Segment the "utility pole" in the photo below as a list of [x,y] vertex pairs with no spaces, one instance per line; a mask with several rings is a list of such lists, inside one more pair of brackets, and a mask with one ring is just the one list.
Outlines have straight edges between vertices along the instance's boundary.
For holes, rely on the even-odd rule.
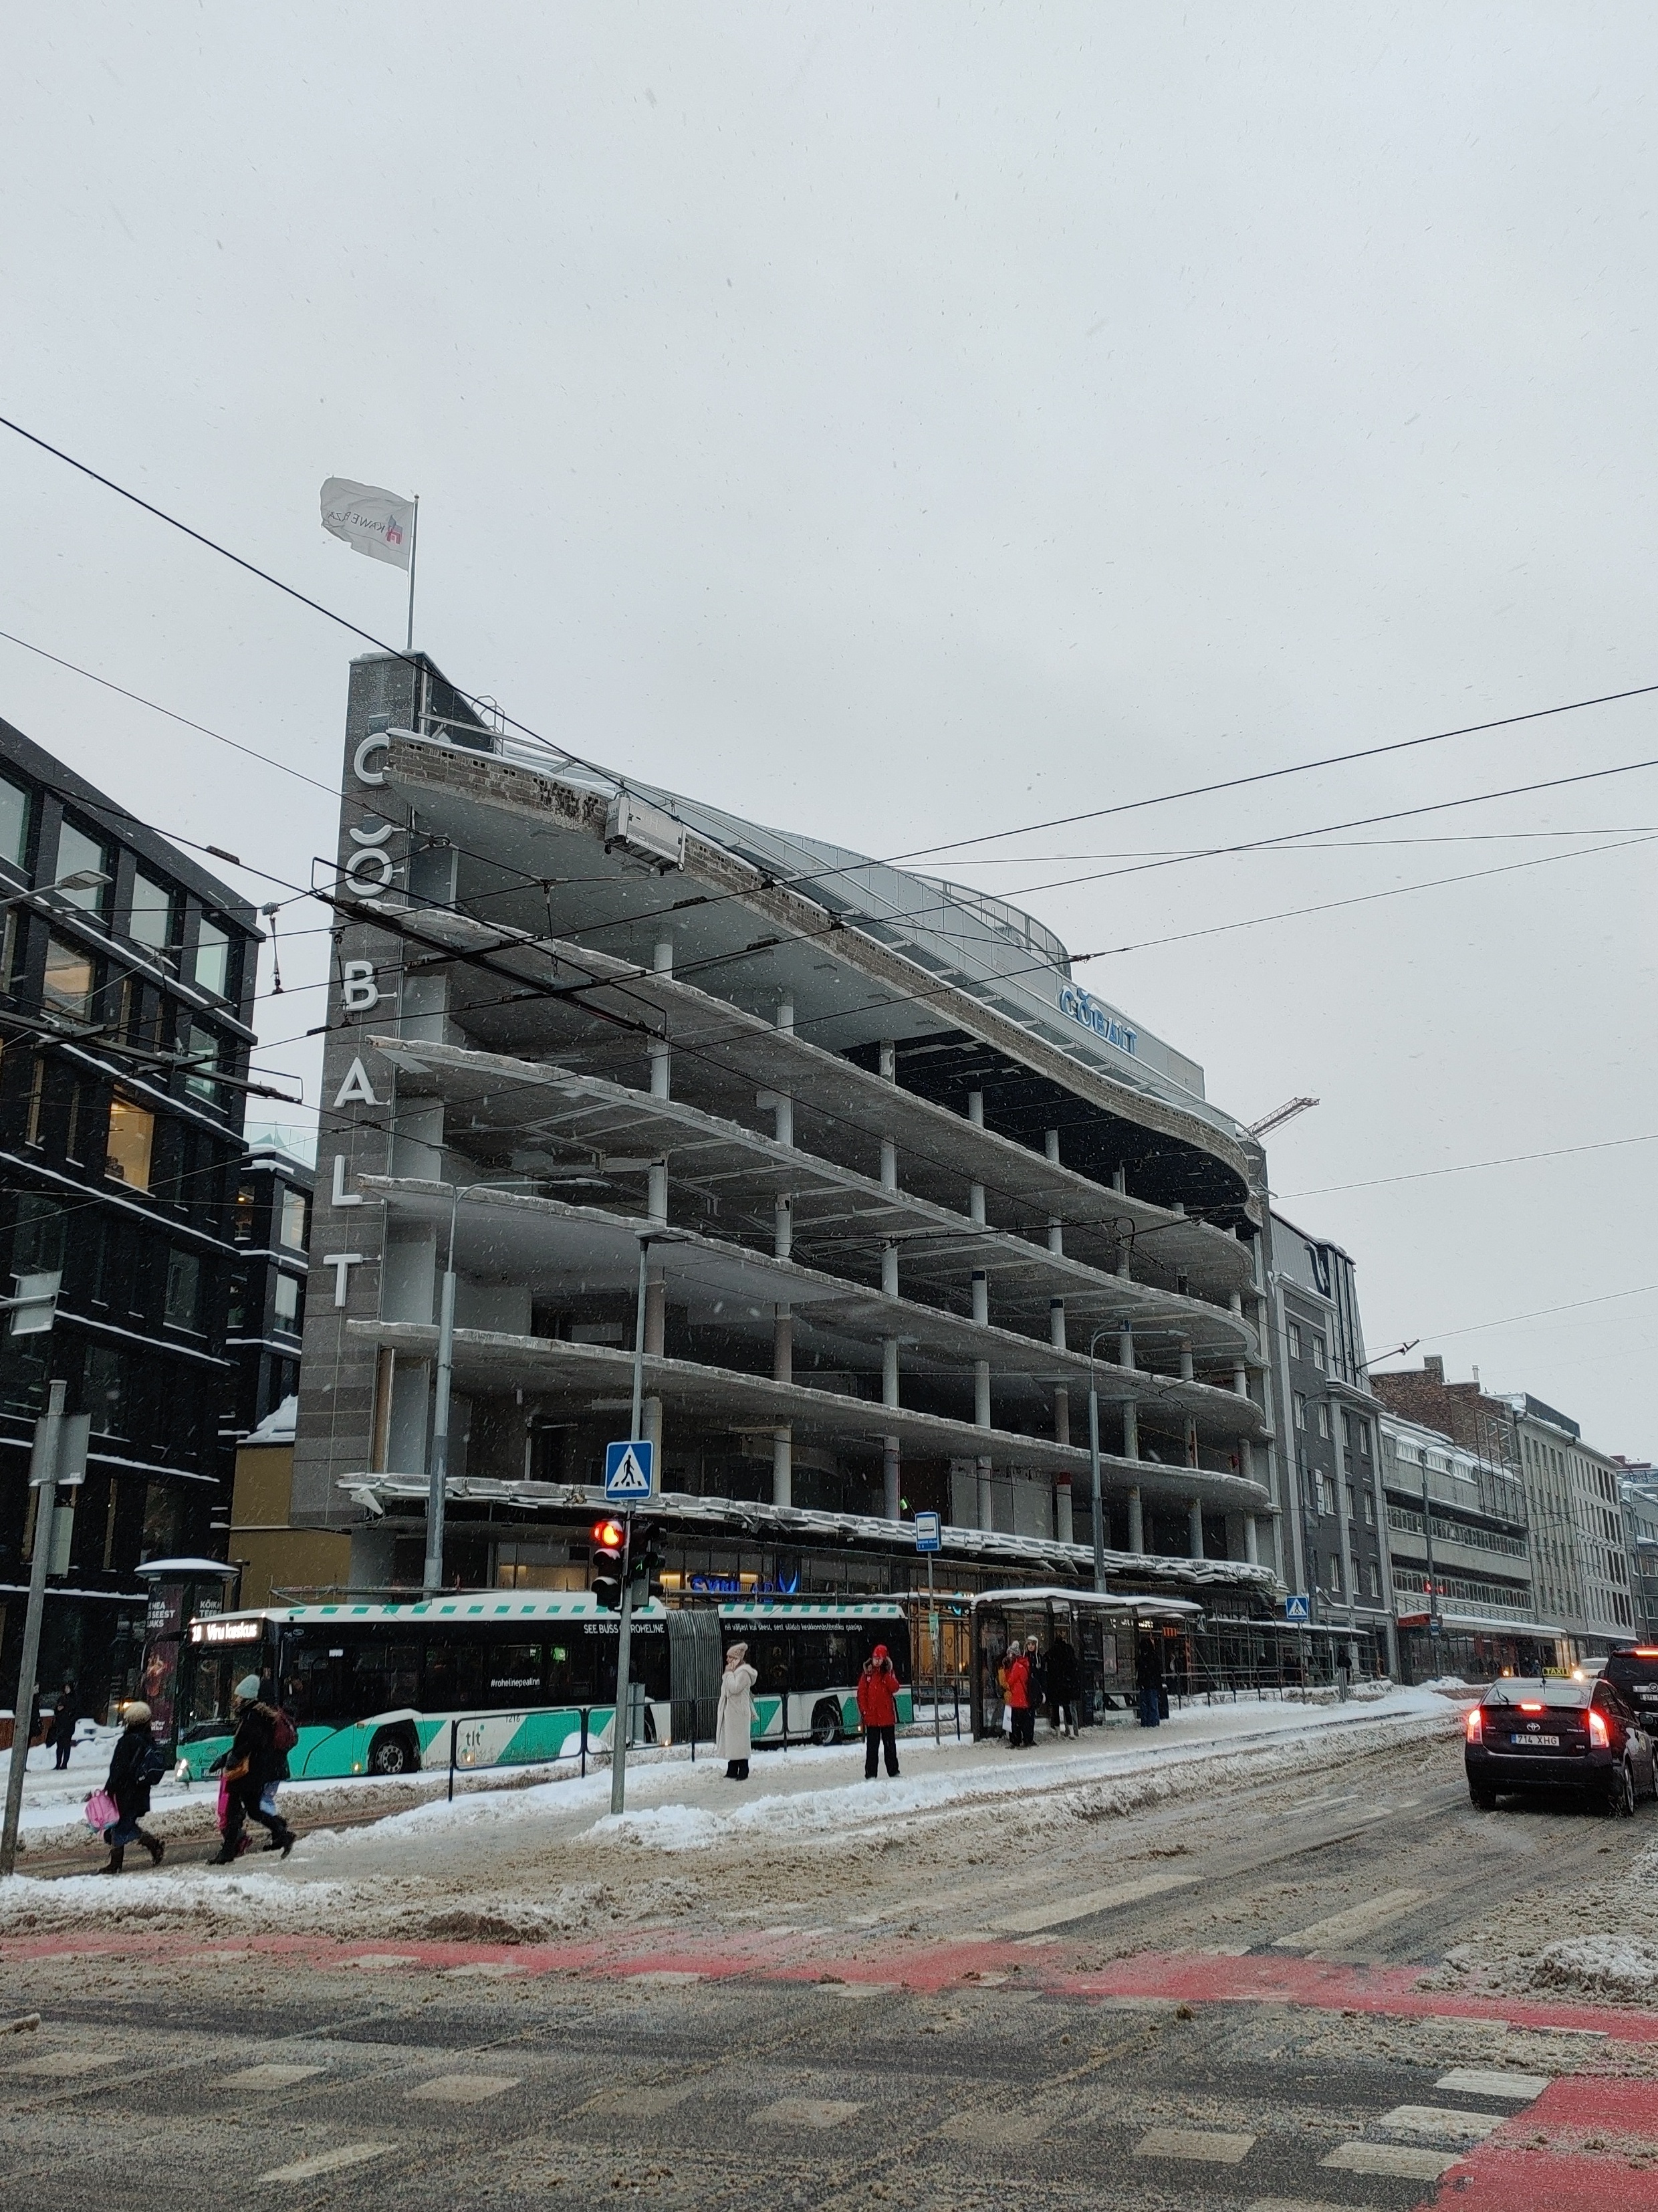
[[442,1591],[449,1434],[453,1364],[456,1283],[454,1254],[459,1188],[451,1188],[452,1206],[446,1263],[440,1287],[439,1327],[428,1486],[426,1551],[422,1591],[429,1600]]
[[[624,1537],[621,1568],[621,1600],[617,1654],[616,1718],[613,1726],[610,1813],[619,1816],[625,1809],[627,1739],[631,1714],[629,1669],[632,1598],[631,1553],[634,1519],[630,1507],[623,1512]],[[648,1261],[651,1237],[640,1237],[631,1410],[629,1436],[637,1440],[641,1432],[643,1398],[643,1368]]]
[[31,1576],[15,1698],[13,1740],[3,1823],[0,1826],[0,1878],[14,1873],[26,1765],[36,1703],[38,1664],[46,1580],[53,1549],[58,1484],[78,1484],[83,1478],[91,1421],[88,1415],[65,1416],[66,1384],[62,1379],[50,1382],[47,1409],[36,1421],[29,1481],[36,1499]]

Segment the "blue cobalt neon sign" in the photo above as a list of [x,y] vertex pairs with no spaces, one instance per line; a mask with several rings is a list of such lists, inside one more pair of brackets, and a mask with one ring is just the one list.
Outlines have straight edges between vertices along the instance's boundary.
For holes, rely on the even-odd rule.
[[1137,1051],[1137,1032],[1095,1001],[1086,993],[1068,983],[1062,987],[1059,997],[1059,1010],[1112,1045],[1132,1054]]

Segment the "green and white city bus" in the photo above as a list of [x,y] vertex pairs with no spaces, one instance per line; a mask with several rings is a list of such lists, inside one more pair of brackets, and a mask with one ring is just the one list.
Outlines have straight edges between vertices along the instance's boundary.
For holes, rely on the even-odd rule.
[[[299,1741],[287,1756],[294,1779],[404,1773],[456,1764],[470,1768],[576,1757],[585,1737],[588,1749],[608,1749],[616,1717],[618,1618],[586,1593],[507,1594],[484,1591],[403,1603],[295,1604],[191,1620],[179,1663],[178,1754],[192,1779],[206,1773],[229,1746],[233,1686],[252,1673],[295,1722]],[[631,1742],[708,1741],[713,1735],[725,1646],[742,1640],[756,1670],[755,1746],[810,1741],[829,1744],[857,1733],[857,1675],[876,1644],[885,1644],[901,1679],[900,1722],[912,1718],[908,1625],[897,1603],[758,1599],[677,1608],[652,1601],[633,1613]]]

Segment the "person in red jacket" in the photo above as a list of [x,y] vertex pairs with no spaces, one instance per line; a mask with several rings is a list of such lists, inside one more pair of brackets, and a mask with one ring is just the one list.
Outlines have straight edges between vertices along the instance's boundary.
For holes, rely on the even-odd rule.
[[877,1778],[878,1755],[884,1748],[888,1778],[896,1778],[899,1772],[896,1743],[899,1680],[885,1644],[878,1644],[861,1671],[856,1691],[858,1708],[865,1728],[866,1748],[865,1778],[872,1780]]
[[1010,1747],[1022,1747],[1034,1743],[1034,1714],[1031,1699],[1029,1662],[1017,1643],[1011,1644],[1005,1668],[1005,1698],[1010,1716]]

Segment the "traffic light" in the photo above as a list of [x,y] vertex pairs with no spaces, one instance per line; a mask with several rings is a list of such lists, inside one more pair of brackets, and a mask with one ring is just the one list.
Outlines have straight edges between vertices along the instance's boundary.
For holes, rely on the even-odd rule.
[[641,1534],[636,1539],[629,1560],[633,1605],[636,1607],[647,1603],[653,1595],[659,1595],[659,1578],[665,1565],[665,1555],[659,1538],[650,1534]]
[[620,1612],[622,1600],[621,1570],[625,1541],[624,1526],[619,1520],[607,1517],[593,1524],[591,1533],[592,1589],[597,1604],[600,1610]]

